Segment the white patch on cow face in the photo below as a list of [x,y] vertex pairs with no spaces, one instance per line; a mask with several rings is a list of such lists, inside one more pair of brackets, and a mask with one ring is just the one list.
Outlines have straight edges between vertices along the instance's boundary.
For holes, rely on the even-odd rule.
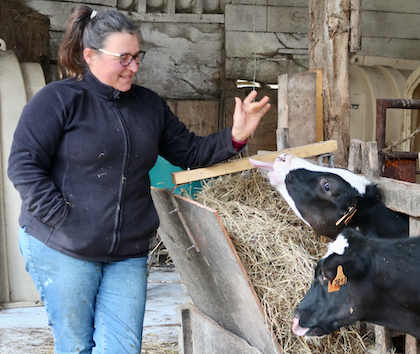
[[[286,176],[289,171],[285,169],[281,168],[275,168],[276,164],[289,163],[294,156],[286,153],[283,153],[278,156],[273,164],[249,158],[249,162],[255,167],[258,168],[264,172],[268,170],[267,176],[270,180],[271,185],[277,189],[281,194],[287,203],[292,209],[298,217],[310,227],[312,226],[305,220],[303,218],[301,214],[297,208],[295,203],[289,194],[286,188],[285,181]],[[279,172],[283,170],[287,172],[284,175]]]
[[328,250],[326,254],[323,258],[324,259],[328,257],[332,254],[334,253],[339,255],[343,255],[345,251],[346,248],[349,247],[348,239],[344,236],[341,234],[339,234],[334,242],[330,243],[328,247]]
[[285,179],[288,173],[293,170],[300,169],[306,169],[310,171],[321,172],[327,172],[335,174],[341,177],[353,187],[361,194],[365,194],[367,185],[372,183],[364,177],[355,174],[345,169],[339,168],[333,168],[316,165],[304,159],[302,159],[287,153],[281,153],[277,158],[273,164],[274,172],[279,183],[285,183]]
[[285,184],[280,184],[274,187],[281,193],[286,202],[292,209],[299,218],[306,224],[310,227],[312,226],[302,217],[302,216],[300,212],[296,206],[295,202],[288,192]]

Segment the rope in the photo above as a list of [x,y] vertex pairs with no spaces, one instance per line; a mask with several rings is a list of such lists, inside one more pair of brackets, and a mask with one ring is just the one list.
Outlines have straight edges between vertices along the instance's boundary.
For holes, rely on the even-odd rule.
[[407,141],[414,138],[420,131],[420,125],[416,130],[412,132],[409,136],[401,140],[394,140],[387,143],[385,147],[381,150],[381,153],[386,156],[393,156],[392,151],[393,153],[394,149],[402,144]]

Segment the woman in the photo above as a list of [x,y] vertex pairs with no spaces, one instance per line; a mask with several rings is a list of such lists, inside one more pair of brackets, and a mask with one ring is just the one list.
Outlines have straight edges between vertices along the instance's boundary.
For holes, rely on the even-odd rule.
[[211,165],[226,159],[240,151],[270,106],[268,96],[255,103],[256,92],[252,92],[243,102],[236,97],[233,127],[202,138],[190,132],[172,113],[163,99],[149,89],[131,84],[144,54],[139,42],[139,29],[118,11],[109,11],[99,14],[84,5],[75,8],[69,20],[67,31],[59,53],[59,63],[69,78],[48,84],[25,106],[16,130],[9,160],[8,175],[23,199],[20,217],[20,248],[26,262],[26,269],[31,274],[46,308],[54,336],[55,353],[140,353],[147,284],[146,267],[149,239],[158,227],[158,218],[151,199],[148,173],[155,163],[158,155],[183,168]]

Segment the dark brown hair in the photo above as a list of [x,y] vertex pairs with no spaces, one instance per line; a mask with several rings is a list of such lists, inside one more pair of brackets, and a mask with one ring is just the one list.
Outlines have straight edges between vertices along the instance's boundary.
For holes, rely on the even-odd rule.
[[58,58],[59,70],[60,78],[67,77],[75,78],[79,80],[83,78],[84,72],[87,67],[83,57],[83,50],[86,48],[99,49],[103,47],[109,34],[117,32],[125,32],[136,35],[140,38],[140,31],[138,26],[134,24],[122,14],[115,10],[110,10],[100,13],[93,12],[89,6],[83,5],[79,5],[74,8],[67,25],[67,29],[62,43],[59,49]]

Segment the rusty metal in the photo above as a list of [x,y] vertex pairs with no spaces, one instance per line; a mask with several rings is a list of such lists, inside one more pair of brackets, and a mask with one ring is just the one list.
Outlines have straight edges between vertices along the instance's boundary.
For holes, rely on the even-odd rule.
[[386,177],[404,181],[414,183],[416,182],[416,159],[404,158],[393,158],[385,161],[384,169],[382,175],[384,177]]
[[[382,176],[411,182],[415,182],[416,168],[416,160],[419,155],[415,152],[407,152],[400,151],[396,152],[392,152],[392,156],[388,156],[385,158],[383,154],[380,153],[379,158],[379,165],[382,172]],[[379,153],[386,145],[386,139],[385,135],[386,131],[386,111],[388,108],[393,109],[420,109],[420,99],[377,99],[376,132],[376,140]]]

